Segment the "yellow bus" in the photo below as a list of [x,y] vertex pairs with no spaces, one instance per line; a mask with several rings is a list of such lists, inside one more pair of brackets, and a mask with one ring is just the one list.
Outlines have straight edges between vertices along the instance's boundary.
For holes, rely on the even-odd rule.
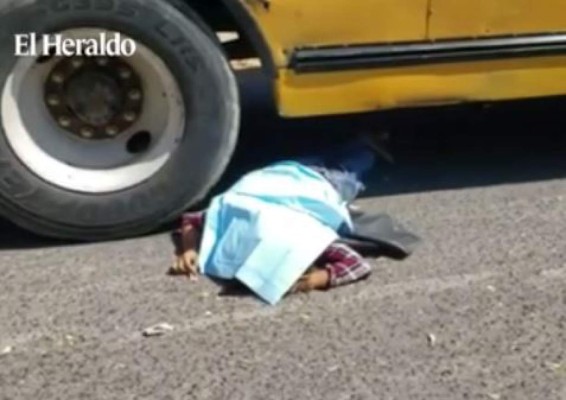
[[[222,175],[237,143],[240,119],[239,92],[229,58],[244,56],[258,57],[274,88],[274,101],[282,117],[298,117],[365,112],[399,108],[563,95],[566,89],[566,2],[559,0],[273,0],[0,0],[0,212],[16,223],[38,233],[57,237],[91,240],[115,238],[145,233],[172,219],[204,197]],[[224,46],[218,39],[217,31],[237,32],[241,40]]]

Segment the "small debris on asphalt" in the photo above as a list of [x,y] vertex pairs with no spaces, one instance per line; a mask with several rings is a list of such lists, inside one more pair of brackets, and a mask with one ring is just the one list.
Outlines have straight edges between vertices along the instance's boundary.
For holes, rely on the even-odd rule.
[[487,395],[490,398],[488,399],[495,400],[499,400],[501,399],[501,395],[499,394],[493,393],[491,393]]
[[0,351],[0,356],[8,355],[9,354],[13,351],[13,347],[11,346],[6,346],[6,347],[1,350],[3,351]]
[[309,314],[305,313],[304,313],[300,315],[301,320],[305,321],[309,321],[311,320],[311,316]]
[[174,330],[174,327],[171,325],[166,323],[162,323],[150,327],[145,329],[141,334],[145,337],[154,337],[161,336],[165,334]]
[[206,311],[205,314],[205,316],[209,317],[213,315],[214,314],[210,311]]
[[489,285],[487,286],[487,290],[493,293],[493,292],[497,292],[495,291],[497,290],[495,286]]
[[431,347],[433,347],[435,346],[437,342],[437,338],[435,334],[429,333],[427,336],[428,342]]
[[563,365],[559,363],[549,362],[544,363],[546,364],[547,368],[548,368],[554,371],[558,371],[562,369]]

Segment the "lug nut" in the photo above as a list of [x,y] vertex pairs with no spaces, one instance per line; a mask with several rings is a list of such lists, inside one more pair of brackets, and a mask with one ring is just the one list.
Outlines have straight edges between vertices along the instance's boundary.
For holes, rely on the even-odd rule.
[[100,66],[106,66],[109,62],[108,58],[104,57],[100,57],[96,59],[96,63]]
[[58,96],[54,95],[49,95],[47,99],[47,103],[51,106],[57,106],[60,104],[60,100],[59,100]]
[[80,58],[74,58],[71,63],[74,68],[79,68],[84,64],[84,60]]
[[120,71],[120,77],[123,79],[129,79],[131,76],[131,72],[130,70],[126,68],[122,68]]
[[94,132],[92,129],[92,128],[87,127],[83,127],[80,132],[80,135],[84,138],[89,139],[93,137],[94,136]]
[[129,122],[134,122],[137,117],[136,113],[132,112],[125,112],[123,116],[124,120],[128,121]]
[[71,119],[67,117],[63,116],[58,119],[59,124],[63,127],[66,128],[70,127],[71,123]]
[[64,79],[64,77],[63,75],[59,73],[55,73],[54,75],[53,73],[52,80],[56,83],[63,83]]
[[118,133],[118,128],[114,126],[108,126],[105,130],[107,135],[110,136],[116,136],[119,132]]
[[129,92],[129,95],[128,95],[131,100],[136,100],[134,101],[140,100],[141,96],[141,92],[139,90],[135,89]]

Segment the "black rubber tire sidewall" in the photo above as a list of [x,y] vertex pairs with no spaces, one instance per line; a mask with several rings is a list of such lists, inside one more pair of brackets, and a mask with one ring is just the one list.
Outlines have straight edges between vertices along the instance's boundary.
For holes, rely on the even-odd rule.
[[[11,220],[38,233],[57,237],[92,240],[113,238],[145,233],[177,215],[190,204],[202,199],[218,179],[227,165],[235,146],[239,124],[239,111],[237,85],[227,62],[211,37],[168,2],[151,0],[74,0],[22,2],[23,6],[0,0],[0,88],[4,87],[5,81],[15,62],[13,34],[23,32],[50,33],[74,27],[97,27],[120,31],[142,42],[160,56],[176,78],[185,101],[187,117],[184,138],[167,164],[149,180],[137,186],[120,192],[94,195],[77,193],[54,186],[42,180],[26,168],[11,149],[0,123],[0,209]],[[101,10],[100,6],[111,6],[111,10]]]

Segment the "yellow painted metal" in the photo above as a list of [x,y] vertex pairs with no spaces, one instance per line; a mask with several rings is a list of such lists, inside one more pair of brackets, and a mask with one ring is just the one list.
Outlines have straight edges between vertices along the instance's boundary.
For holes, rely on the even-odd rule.
[[566,31],[566,0],[432,0],[429,35],[431,39],[459,37],[535,33]]
[[270,6],[267,11],[258,0],[244,0],[260,26],[270,45],[277,65],[282,67],[286,65],[287,59],[286,51],[304,45],[325,45],[403,41],[422,40],[426,38],[426,8],[428,0],[354,0],[284,0],[269,0]]
[[566,94],[566,57],[558,58],[531,59],[512,62],[483,62],[463,64],[455,64],[410,68],[317,74],[303,74],[297,75],[287,70],[283,71],[276,85],[276,90],[280,113],[285,116],[310,116],[372,111],[397,108],[414,107],[471,102],[481,100],[492,101]]
[[452,37],[456,38],[507,34],[534,33],[557,31],[566,32],[566,0],[355,0],[270,0],[271,8],[264,8],[259,0],[240,0],[248,7],[266,38],[280,73],[274,84],[280,114],[287,116],[301,116],[349,113],[405,107],[479,101],[515,99],[566,94],[566,57],[530,58],[498,61],[429,65],[418,67],[321,73],[297,74],[287,68],[289,56],[294,48],[303,46],[398,42]]

